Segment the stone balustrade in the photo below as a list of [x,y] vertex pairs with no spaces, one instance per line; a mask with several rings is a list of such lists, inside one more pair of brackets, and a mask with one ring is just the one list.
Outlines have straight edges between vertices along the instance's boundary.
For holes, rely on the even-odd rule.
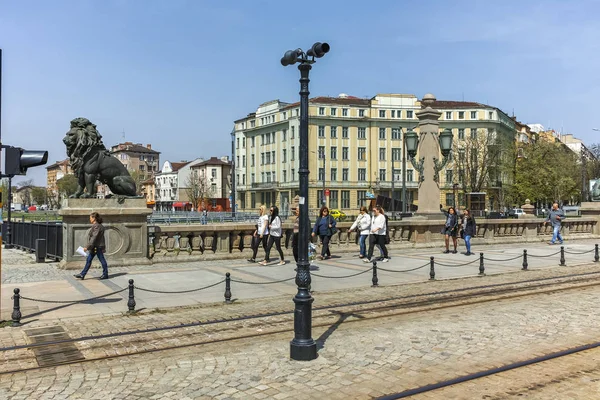
[[[158,225],[149,227],[149,256],[155,262],[159,262],[164,258],[176,257],[178,261],[193,261],[207,259],[250,258],[252,253],[251,246],[251,236],[255,228],[253,224],[210,224],[208,225],[188,225],[184,226]],[[524,218],[522,219],[477,219],[477,234],[473,241],[474,245],[481,244],[516,243],[549,241],[552,234],[552,228],[548,223],[544,228],[542,219]],[[414,218],[401,221],[389,221],[390,233],[389,249],[397,249],[413,247],[439,247],[443,245],[443,237],[440,233],[445,220],[421,220]],[[600,236],[600,228],[597,217],[567,218],[563,223],[561,234],[566,240],[595,238]],[[341,222],[337,224],[338,231],[330,242],[332,253],[347,252],[358,252],[358,233],[349,231],[352,222]],[[292,258],[291,242],[292,234],[292,223],[283,223],[284,235],[282,239],[282,245],[287,258]],[[277,257],[275,248],[272,248],[272,257]],[[265,254],[260,248],[259,257]]]

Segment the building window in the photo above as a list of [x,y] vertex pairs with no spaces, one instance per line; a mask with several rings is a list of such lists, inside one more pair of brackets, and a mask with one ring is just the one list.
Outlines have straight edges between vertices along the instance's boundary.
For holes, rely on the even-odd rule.
[[471,128],[471,139],[476,139],[477,137],[477,128]]
[[381,118],[385,118],[386,116],[386,111],[384,110],[379,110],[379,117]]
[[413,170],[411,169],[407,169],[406,172],[406,181],[411,182],[415,181],[414,180],[413,174]]
[[276,157],[276,153],[277,152],[273,151],[271,153],[271,163],[274,164],[275,164]]
[[240,158],[238,155],[236,158],[236,165],[239,166],[240,166]]
[[406,118],[408,119],[412,119],[413,117],[413,111],[411,110],[407,110],[407,114]]
[[256,179],[255,174],[256,173],[252,173],[251,176],[251,183],[255,183],[255,177]]
[[318,180],[320,181],[324,181],[325,179],[325,169],[323,168],[319,168],[318,173]]
[[261,153],[261,165],[264,165],[265,163],[265,154],[263,153]]
[[330,172],[331,177],[331,181],[337,181],[337,168],[331,168],[331,174]]
[[477,118],[477,112],[475,111],[471,111],[470,114],[470,118],[474,120],[475,119]]
[[465,130],[461,128],[462,129],[458,129],[458,139],[460,140],[464,140],[465,138]]
[[347,168],[343,168],[342,171],[342,180],[344,181],[348,181],[349,179],[349,169]]
[[330,190],[330,194],[329,203],[330,208],[339,208],[338,200],[339,200],[338,194],[338,190]]
[[[238,137],[236,140],[236,149],[240,148],[239,147],[239,143],[240,141]],[[144,161],[143,160],[143,156],[140,156],[140,160]]]
[[287,182],[287,172],[288,171],[284,170],[282,172],[282,178],[283,182]]
[[254,148],[255,146],[255,137],[252,137],[251,140],[251,148]]
[[251,208],[253,208],[253,210],[256,206],[256,194],[257,193],[253,192],[251,194]]
[[381,127],[380,129],[379,127],[379,139],[381,140],[385,140],[386,134],[386,128]]
[[295,138],[295,126],[292,126],[291,129],[291,134],[290,138],[293,139]]
[[246,176],[244,173],[242,176],[242,184],[245,185],[246,183]]
[[323,193],[323,190],[317,190],[317,203],[320,205],[324,205],[326,204],[326,200]]
[[323,126],[319,126],[318,129],[318,137],[325,137],[325,127]]
[[331,126],[330,129],[330,134],[331,138],[337,138],[337,127],[333,126]]
[[379,181],[381,182],[385,182],[386,180],[386,169],[379,169]]
[[333,160],[336,160],[337,158],[337,146],[333,146],[332,148],[331,146],[331,154],[330,158]]
[[366,199],[366,191],[362,190],[358,190],[357,193],[357,207],[361,207],[363,205],[363,201],[367,200]]
[[348,127],[343,127],[342,130],[342,138],[348,138],[349,136]]
[[291,147],[290,156],[290,160],[293,161],[295,160],[295,147],[293,146]]
[[318,149],[318,157],[319,159],[323,159],[325,155],[325,146],[319,146]]
[[342,116],[346,117],[347,115],[348,117],[348,110],[347,108],[343,108],[342,111]]
[[464,111],[459,111],[458,114],[458,119],[464,119],[465,116],[464,113],[465,115]]
[[359,109],[359,117],[364,117],[365,115],[365,110],[363,109]]
[[445,194],[446,207],[454,206],[455,205],[454,200],[454,194],[450,192]]
[[379,160],[381,161],[385,161],[386,157],[386,148],[380,148],[379,151]]
[[246,167],[246,157],[244,154],[242,157],[242,167]]
[[341,207],[342,209],[346,208],[350,208],[350,191],[346,190],[342,190],[341,193]]
[[331,108],[330,111],[330,115],[332,116],[336,116],[337,112],[337,109],[335,108]]
[[392,160],[395,161],[400,161],[401,155],[401,148],[392,148]]
[[366,128],[362,127],[359,127],[358,130],[358,139],[366,139]]
[[446,170],[446,182],[447,184],[451,184],[453,181],[453,170]]
[[452,113],[448,111],[447,113],[446,111],[446,115],[445,119],[449,120],[452,119]]
[[251,167],[254,167],[255,165],[255,156],[253,153],[251,156]]
[[284,129],[282,131],[282,141],[286,141],[287,135],[287,131],[288,130]]
[[397,110],[397,118],[401,118],[401,115],[402,111],[401,110]]
[[365,160],[366,150],[366,148],[364,147],[359,147],[358,150],[358,160]]
[[287,118],[287,112],[283,112],[283,119],[286,120]]
[[349,148],[347,147],[342,147],[342,160],[349,160]]
[[396,110],[391,110],[391,118],[395,118],[395,116]]
[[254,128],[255,126],[255,120],[253,120],[249,122],[251,123],[250,124],[251,128]]
[[392,140],[400,140],[401,138],[400,129],[398,128],[392,128]]
[[285,149],[283,149],[282,156],[282,161],[283,163],[287,163],[287,150]]
[[292,182],[296,180],[295,170],[293,167],[291,170],[291,175],[290,177]]
[[319,115],[325,115],[325,107],[319,107]]
[[358,168],[358,181],[366,181],[366,168]]
[[494,116],[492,111],[491,111],[489,112],[488,113],[488,119],[495,119],[493,118]]

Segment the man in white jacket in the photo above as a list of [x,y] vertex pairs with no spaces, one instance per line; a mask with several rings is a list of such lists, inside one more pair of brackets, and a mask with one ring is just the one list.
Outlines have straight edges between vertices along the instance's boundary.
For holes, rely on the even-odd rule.
[[379,245],[379,246],[383,253],[383,258],[382,262],[387,262],[389,261],[387,249],[385,244],[386,238],[386,232],[387,228],[386,223],[386,219],[381,206],[376,206],[374,209],[374,216],[372,221],[370,230],[369,247],[367,258],[363,259],[363,262],[370,263],[375,245]]

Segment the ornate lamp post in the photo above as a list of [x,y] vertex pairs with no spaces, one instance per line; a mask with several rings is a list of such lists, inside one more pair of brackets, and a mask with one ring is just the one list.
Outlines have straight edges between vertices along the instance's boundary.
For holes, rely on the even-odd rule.
[[294,319],[294,338],[290,344],[290,357],[295,360],[304,361],[310,361],[317,357],[316,343],[312,337],[312,304],[314,300],[309,291],[311,280],[309,269],[310,265],[308,258],[309,231],[308,200],[308,155],[309,151],[308,140],[308,121],[309,71],[316,58],[322,57],[330,50],[330,46],[326,43],[317,42],[305,53],[302,49],[290,50],[285,53],[281,60],[283,66],[292,65],[299,61],[299,68],[301,74],[300,83],[300,115],[299,176],[299,207],[300,215],[298,245],[298,256],[296,282],[298,290],[293,300],[295,304]]

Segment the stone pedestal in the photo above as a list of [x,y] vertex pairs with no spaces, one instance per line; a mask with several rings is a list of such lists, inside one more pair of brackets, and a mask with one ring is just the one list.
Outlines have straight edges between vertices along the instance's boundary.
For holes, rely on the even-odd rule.
[[580,208],[580,212],[582,217],[592,217],[598,219],[598,224],[594,225],[593,230],[593,234],[600,235],[600,202],[582,202]]
[[531,203],[529,199],[525,199],[525,204],[520,207],[523,209],[524,214],[518,217],[521,218],[535,218],[534,212],[535,208],[534,206],[529,203]]
[[[121,203],[114,197],[113,199],[65,199],[59,212],[63,219],[63,258],[60,264],[60,268],[71,269],[81,269],[85,263],[85,257],[78,254],[74,251],[80,246],[86,247],[87,241],[87,234],[90,227],[89,216],[92,212],[98,212],[102,218],[105,229],[106,250],[105,255],[109,266],[119,266],[149,264],[148,249],[147,216],[153,211],[147,208],[145,199],[126,199]],[[95,258],[94,264],[99,264]]]

